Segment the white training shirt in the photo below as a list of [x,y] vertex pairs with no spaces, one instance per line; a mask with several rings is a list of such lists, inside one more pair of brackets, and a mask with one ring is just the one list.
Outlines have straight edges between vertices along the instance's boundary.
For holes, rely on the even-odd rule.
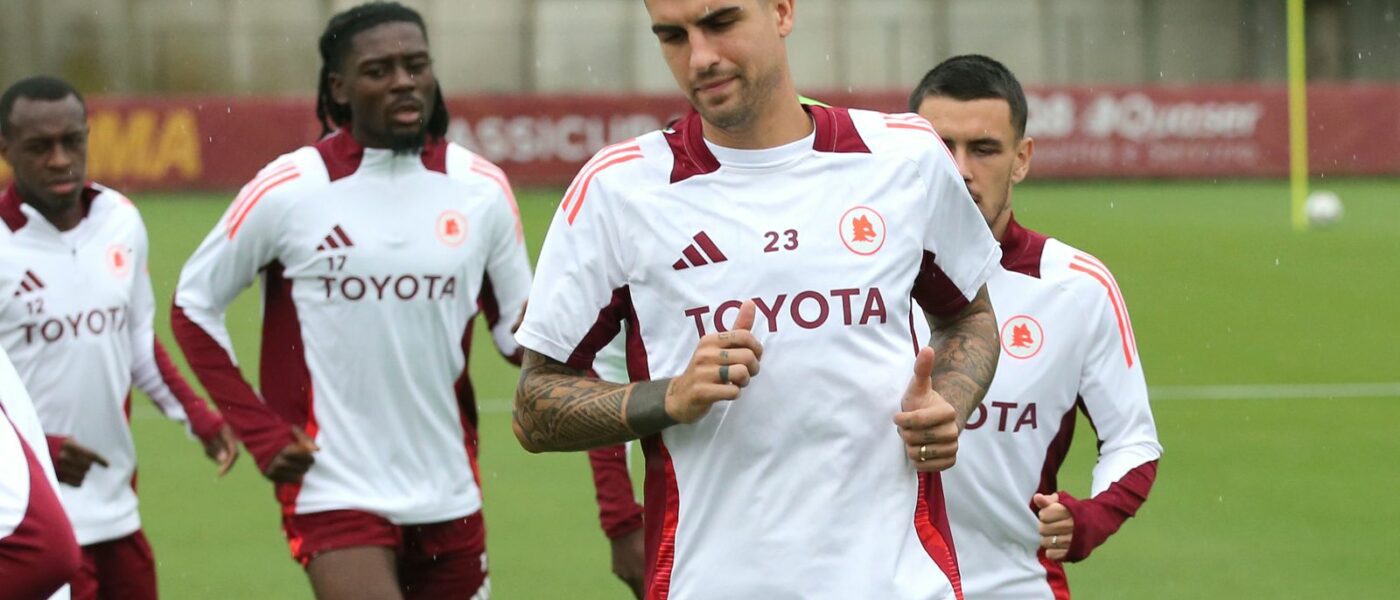
[[[58,484],[53,466],[46,450],[45,436],[31,400],[17,372],[4,351],[0,347],[0,544],[15,543],[26,553],[31,553],[37,547],[52,547],[62,544],[73,544],[71,532],[55,531],[55,527],[37,527],[24,521],[34,518],[34,512],[47,510],[62,512],[57,495]],[[32,485],[36,481],[30,469],[36,466],[44,472],[38,481],[45,481],[52,491],[42,492]],[[69,600],[70,587],[64,584],[48,600]],[[47,506],[33,506],[36,502]],[[8,576],[24,576],[12,573]],[[25,445],[29,451],[26,457]]]
[[[460,146],[435,141],[419,155],[361,148],[348,133],[338,133],[272,161],[242,192],[185,266],[176,297],[175,332],[192,365],[262,469],[292,440],[289,426],[302,427],[321,448],[300,486],[279,485],[279,499],[298,514],[344,509],[371,511],[399,524],[432,523],[469,515],[481,509],[481,498],[474,474],[476,409],[466,371],[473,317],[486,314],[496,346],[509,357],[519,353],[510,332],[530,290],[530,270],[515,202],[503,172]],[[264,291],[260,396],[239,377],[224,318],[227,305],[258,277]]]
[[[955,569],[946,543],[941,506],[928,507],[919,488],[939,485],[939,478],[917,476],[892,421],[911,375],[916,349],[911,330],[917,277],[923,291],[919,302],[944,315],[967,306],[997,263],[999,250],[931,126],[918,116],[811,107],[815,135],[781,147],[754,152],[710,147],[694,112],[666,130],[604,149],[587,164],[567,192],[546,239],[526,319],[517,336],[521,345],[584,370],[625,323],[629,375],[636,381],[682,374],[700,337],[732,325],[743,298],[759,303],[755,334],[765,348],[761,371],[735,402],[721,402],[695,424],[673,426],[643,441],[648,458],[646,526],[651,563],[648,599],[954,598]],[[943,275],[920,265],[932,256]]]
[[0,407],[4,412],[0,416],[0,539],[4,539],[13,533],[24,518],[29,500],[31,479],[28,462],[19,443],[26,443],[44,472],[45,477],[56,490],[58,485],[51,461],[46,451],[45,436],[31,401],[17,373],[4,352],[0,348]]
[[[1098,259],[1061,242],[1025,229],[1013,221],[1002,239],[1005,269],[998,269],[987,285],[1000,326],[1002,350],[995,378],[979,409],[971,417],[959,441],[958,464],[944,474],[947,508],[961,562],[964,591],[968,600],[996,599],[1023,600],[1069,597],[1062,565],[1044,558],[1032,498],[1035,493],[1051,494],[1058,490],[1056,474],[1070,446],[1077,410],[1085,413],[1098,433],[1099,457],[1093,472],[1092,496],[1099,497],[1124,476],[1161,456],[1143,372],[1123,298],[1111,273]],[[1076,515],[1076,536],[1089,536],[1080,527],[1097,526],[1088,515]],[[1149,488],[1155,468],[1145,477]],[[1146,489],[1132,491],[1145,499]]]
[[119,193],[92,183],[81,194],[87,213],[75,228],[61,232],[33,207],[21,201],[13,185],[0,199],[0,213],[6,225],[0,228],[0,340],[28,390],[47,436],[67,437],[107,459],[109,466],[92,465],[80,487],[59,486],[62,501],[72,521],[79,544],[86,545],[130,535],[140,528],[135,481],[136,453],[129,425],[130,394],[133,384],[147,394],[166,417],[181,423],[189,421],[185,404],[197,413],[195,430],[207,437],[223,425],[199,398],[173,389],[189,390],[157,344],[153,328],[155,308],[149,275],[147,231],[135,206]]

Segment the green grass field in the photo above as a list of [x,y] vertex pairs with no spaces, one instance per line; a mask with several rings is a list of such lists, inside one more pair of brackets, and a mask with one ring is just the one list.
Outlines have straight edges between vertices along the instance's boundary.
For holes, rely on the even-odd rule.
[[[1400,180],[1328,181],[1346,202],[1347,216],[1337,228],[1305,234],[1289,231],[1286,186],[1277,182],[1043,184],[1018,188],[1018,220],[1095,254],[1112,266],[1130,306],[1166,453],[1153,495],[1140,514],[1085,563],[1068,567],[1072,588],[1080,598],[1392,598],[1400,586],[1400,504],[1390,503],[1400,486],[1400,399],[1393,390],[1367,399],[1331,386],[1297,398],[1295,386],[1254,398],[1188,399],[1182,386],[1348,384],[1400,381]],[[167,598],[310,598],[307,580],[288,555],[271,491],[246,455],[229,476],[219,481],[195,444],[138,398],[134,424],[141,461],[142,515],[158,559],[161,590]],[[494,597],[506,599],[598,599],[627,597],[610,573],[607,544],[598,528],[586,458],[580,454],[532,456],[521,450],[510,431],[509,408],[516,375],[478,335],[472,370],[483,406],[482,457]],[[180,266],[227,206],[230,195],[137,196],[153,245],[151,269],[158,297],[170,299]],[[230,327],[244,367],[256,364],[259,300],[248,292],[230,314]],[[534,255],[560,192],[522,193],[520,205]],[[1095,445],[1082,426],[1061,485],[1086,495]],[[168,316],[162,307],[160,336],[169,342]]]

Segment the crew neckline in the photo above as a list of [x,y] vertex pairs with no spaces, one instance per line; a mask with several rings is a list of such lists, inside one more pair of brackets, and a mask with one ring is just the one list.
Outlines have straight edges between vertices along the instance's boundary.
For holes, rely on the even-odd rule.
[[786,144],[770,148],[758,149],[738,149],[721,146],[706,139],[703,140],[707,148],[722,166],[749,168],[762,168],[776,166],[793,160],[809,153],[815,148],[816,129],[814,125],[812,132],[800,139]]

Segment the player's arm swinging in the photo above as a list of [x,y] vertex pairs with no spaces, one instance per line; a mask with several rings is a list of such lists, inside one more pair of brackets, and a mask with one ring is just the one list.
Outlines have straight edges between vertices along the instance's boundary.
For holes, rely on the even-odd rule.
[[980,404],[991,384],[1000,354],[1000,343],[996,318],[987,289],[984,285],[973,300],[954,316],[942,318],[929,314],[933,337],[930,343],[936,354],[932,376],[934,389],[957,410],[959,430],[964,427],[971,414]]
[[933,328],[932,348],[922,348],[915,362],[914,373],[901,404],[901,411],[894,419],[905,445],[905,453],[919,471],[937,472],[950,468],[956,463],[959,436],[973,410],[979,405],[990,386],[999,356],[999,343],[994,312],[985,285],[972,301],[955,314],[943,318],[928,314]]
[[522,445],[531,452],[581,450],[624,441],[653,433],[675,423],[665,412],[664,399],[669,380],[626,384],[615,384],[587,377],[584,370],[573,368],[537,352],[525,349],[520,382],[517,388],[514,416],[514,430]]
[[516,393],[513,428],[523,447],[530,452],[584,450],[648,436],[676,424],[693,422],[704,416],[715,402],[737,399],[741,389],[758,373],[762,347],[750,332],[757,310],[752,302],[744,302],[732,330],[702,337],[685,372],[674,378],[626,384],[615,384],[587,377],[583,371],[526,348]]

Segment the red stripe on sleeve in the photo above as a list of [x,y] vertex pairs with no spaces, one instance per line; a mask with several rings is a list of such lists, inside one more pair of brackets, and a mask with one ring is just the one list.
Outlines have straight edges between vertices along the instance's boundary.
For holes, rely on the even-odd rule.
[[228,239],[233,239],[246,218],[265,195],[273,189],[285,183],[300,178],[300,173],[293,171],[283,176],[268,182],[240,208],[236,215],[231,217],[228,234]]
[[191,368],[218,406],[224,417],[259,465],[260,470],[265,470],[282,448],[295,441],[290,431],[290,426],[280,418],[264,403],[246,380],[223,347],[207,332],[186,316],[184,310],[176,304],[171,313],[172,331]]
[[199,439],[207,441],[217,435],[224,425],[224,420],[219,414],[211,410],[203,398],[194,391],[174,364],[160,340],[155,338],[153,345],[156,364],[164,382],[184,409],[193,431]]
[[633,154],[623,154],[607,162],[602,164],[592,171],[588,175],[583,181],[580,187],[572,208],[569,212],[567,222],[572,225],[580,212],[582,206],[587,196],[589,188],[594,177],[603,171],[616,165],[634,160],[643,158],[643,155],[639,153]]
[[1094,269],[1072,262],[1070,269],[1082,272],[1093,278],[1105,287],[1109,296],[1115,315],[1125,358],[1128,367],[1132,367],[1134,363],[1133,358],[1133,352],[1130,342],[1132,338],[1126,319],[1126,311],[1119,299],[1114,293],[1114,286],[1101,274]]

